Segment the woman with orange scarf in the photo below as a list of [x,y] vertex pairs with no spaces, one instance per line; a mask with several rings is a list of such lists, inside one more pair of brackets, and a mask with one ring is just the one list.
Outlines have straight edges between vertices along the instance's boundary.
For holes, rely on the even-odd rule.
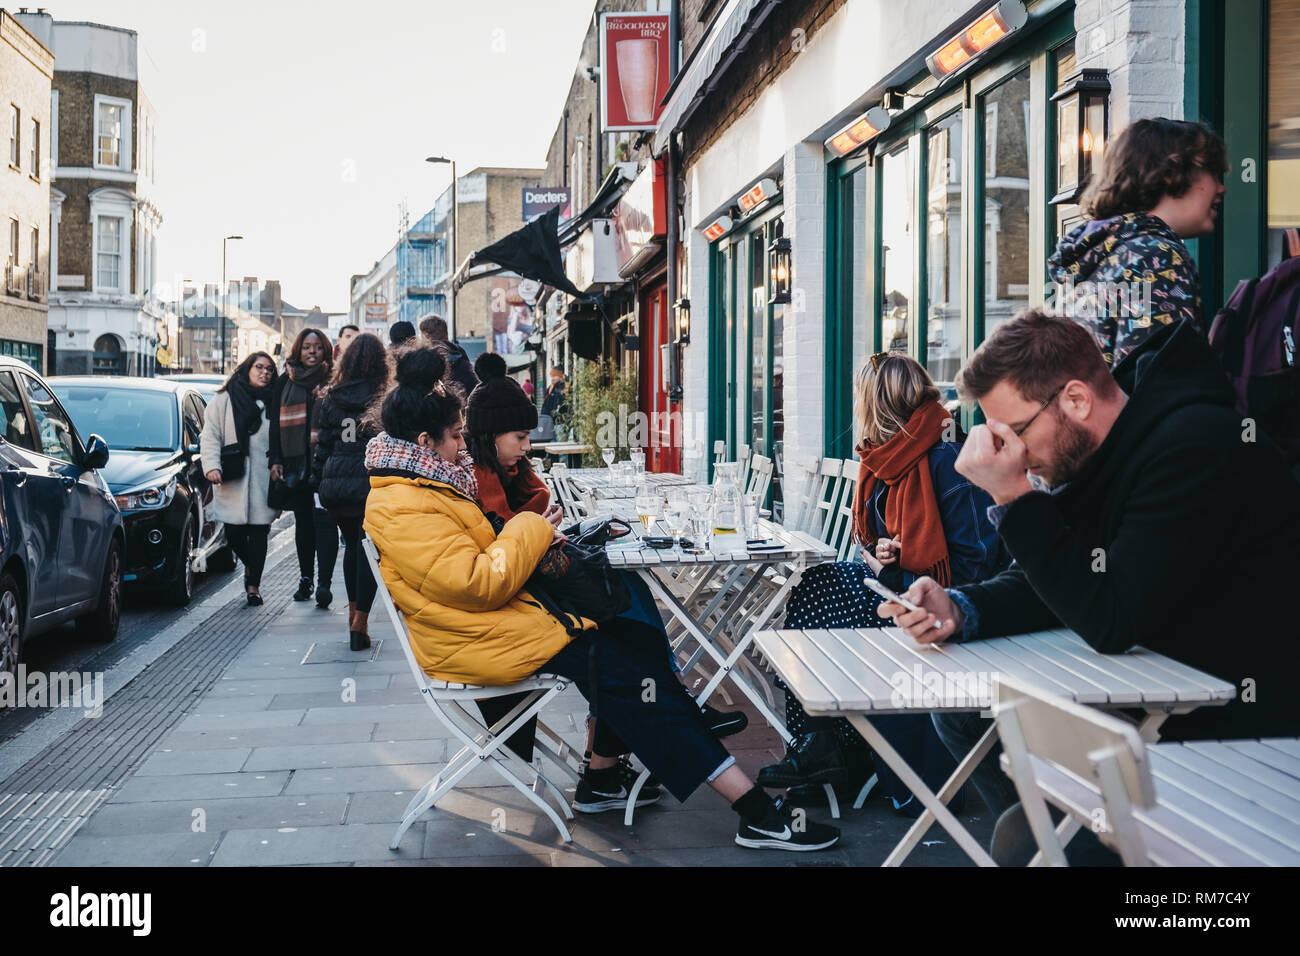
[[[786,628],[872,627],[890,626],[874,612],[881,599],[862,582],[869,574],[898,592],[924,574],[949,585],[983,579],[1006,563],[998,538],[985,513],[992,500],[955,471],[959,431],[951,413],[940,402],[940,392],[922,366],[904,353],[874,354],[861,368],[855,380],[854,415],[860,470],[853,500],[854,533],[866,563],[846,562],[816,566],[805,573],[787,605]],[[826,800],[822,784],[831,783],[854,795],[873,771],[866,742],[842,719],[810,718],[787,690],[787,727],[795,737],[783,761],[760,771],[759,783],[768,787],[790,786],[792,802],[808,804]],[[937,789],[955,766],[926,715],[874,718],[877,728],[933,788]],[[903,815],[917,816],[917,803],[884,764],[875,769],[882,790]]]

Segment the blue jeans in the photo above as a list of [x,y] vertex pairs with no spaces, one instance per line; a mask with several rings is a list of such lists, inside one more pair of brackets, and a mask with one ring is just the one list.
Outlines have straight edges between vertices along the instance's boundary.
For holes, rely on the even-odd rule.
[[[992,723],[992,718],[982,718],[978,712],[941,712],[932,714],[933,726],[943,744],[958,762],[966,757]],[[1000,745],[996,741],[989,754],[979,762],[968,780],[973,783],[995,818],[1020,801],[1014,783],[999,767]]]
[[570,678],[591,704],[597,716],[596,752],[605,757],[633,751],[678,800],[684,802],[698,786],[708,780],[730,757],[726,749],[712,736],[702,714],[668,666],[663,651],[663,634],[647,624],[625,619],[618,619],[593,631],[584,631],[538,670]]

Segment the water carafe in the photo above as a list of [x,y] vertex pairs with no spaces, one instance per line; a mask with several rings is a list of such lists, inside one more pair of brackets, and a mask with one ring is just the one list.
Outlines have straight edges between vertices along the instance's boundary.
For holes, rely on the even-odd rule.
[[746,550],[746,530],[744,524],[744,502],[738,482],[739,463],[720,463],[714,466],[715,478],[713,490],[711,550],[716,553]]

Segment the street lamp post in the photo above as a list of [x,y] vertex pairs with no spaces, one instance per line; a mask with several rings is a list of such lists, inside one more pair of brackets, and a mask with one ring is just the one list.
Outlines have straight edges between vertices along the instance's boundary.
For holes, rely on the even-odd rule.
[[452,177],[451,198],[451,238],[450,245],[452,281],[449,292],[450,315],[449,324],[449,338],[453,341],[457,340],[456,309],[456,298],[457,294],[454,282],[455,273],[458,265],[457,252],[458,227],[457,178],[455,160],[439,156],[426,157],[426,162],[437,164],[450,164]]
[[220,374],[226,374],[226,318],[225,303],[227,294],[226,290],[227,276],[227,243],[232,240],[243,240],[243,235],[231,235],[223,238],[223,249],[222,280],[220,294],[221,307],[219,311],[218,320],[220,332],[219,337],[221,355],[220,360]]

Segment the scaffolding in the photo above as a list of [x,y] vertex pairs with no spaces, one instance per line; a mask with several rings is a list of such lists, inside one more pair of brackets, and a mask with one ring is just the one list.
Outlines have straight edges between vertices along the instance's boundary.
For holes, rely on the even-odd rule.
[[446,294],[437,289],[438,281],[447,272],[446,229],[438,231],[436,220],[437,206],[428,212],[412,225],[407,205],[404,200],[400,205],[399,232],[397,246],[397,264],[398,308],[393,318],[408,321],[417,326],[422,317],[430,313],[445,315]]

